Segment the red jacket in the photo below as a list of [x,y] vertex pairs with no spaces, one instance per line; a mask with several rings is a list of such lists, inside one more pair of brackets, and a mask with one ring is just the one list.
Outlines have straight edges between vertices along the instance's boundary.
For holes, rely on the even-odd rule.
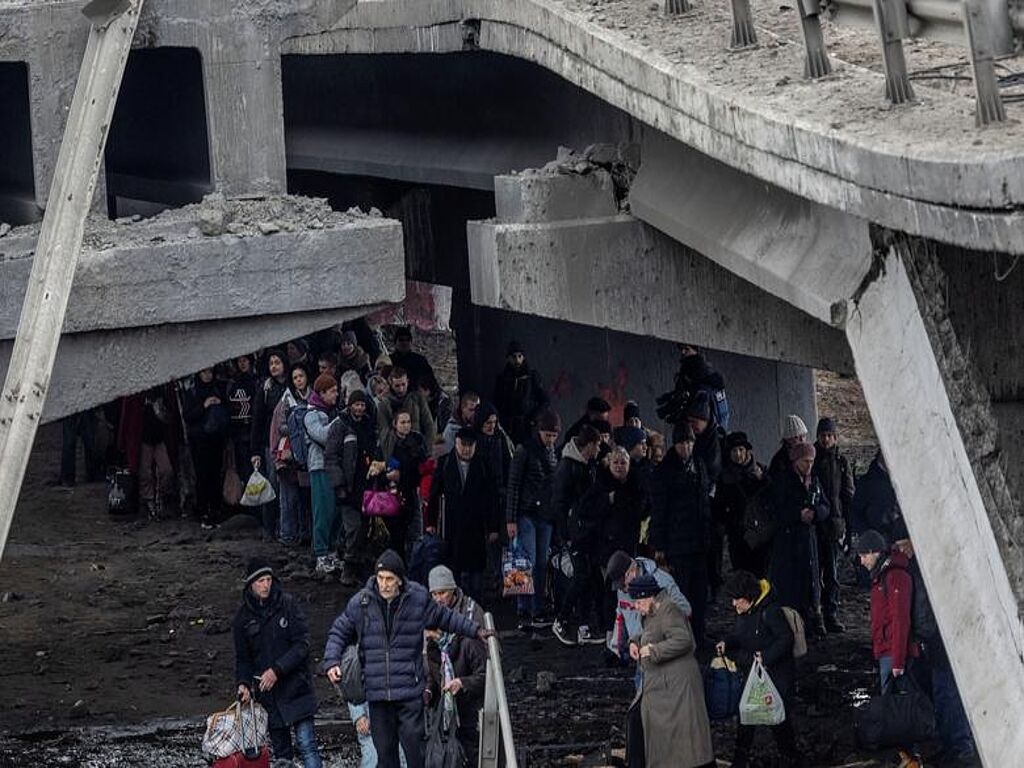
[[894,669],[905,669],[908,657],[915,657],[919,654],[911,632],[911,613],[913,589],[913,580],[908,570],[909,562],[905,554],[894,550],[882,565],[878,574],[872,581],[870,605],[871,632],[874,659],[891,655]]

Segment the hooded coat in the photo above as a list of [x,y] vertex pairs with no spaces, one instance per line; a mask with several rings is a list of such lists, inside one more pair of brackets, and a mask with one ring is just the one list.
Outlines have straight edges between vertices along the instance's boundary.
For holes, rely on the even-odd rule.
[[703,681],[695,655],[695,644],[688,620],[665,589],[655,597],[651,612],[642,619],[642,633],[632,640],[640,647],[651,646],[651,655],[640,662],[643,677],[640,704],[643,724],[646,766],[650,768],[693,768],[712,762],[715,758],[705,701]]
[[796,667],[793,651],[794,636],[789,624],[783,613],[769,582],[763,578],[760,582],[760,594],[748,611],[738,615],[733,630],[724,640],[726,655],[734,661],[746,678],[752,665],[755,653],[762,653],[762,661],[788,708],[794,690]]
[[816,452],[813,471],[820,483],[832,510],[828,532],[835,541],[843,537],[850,515],[855,489],[853,473],[848,459],[837,446],[827,449],[817,442],[815,446]]
[[518,446],[510,464],[505,509],[507,522],[515,523],[520,516],[536,517],[547,522],[555,522],[555,517],[552,496],[553,479],[558,460],[554,448],[546,448],[535,433],[525,442]]
[[891,656],[894,669],[905,669],[909,657],[918,655],[912,632],[912,603],[914,584],[907,555],[895,550],[890,553],[883,554],[871,575],[872,579],[870,605],[870,617],[873,655],[877,659],[886,656]]
[[649,513],[650,500],[639,484],[637,474],[631,470],[624,481],[616,480],[606,468],[598,469],[596,481],[579,502],[581,526],[588,532],[583,540],[573,540],[596,558],[596,563],[606,563],[614,551],[621,550],[632,556],[636,556],[639,545],[641,522]]
[[564,446],[552,480],[552,500],[554,523],[561,539],[568,538],[567,526],[570,513],[593,484],[596,476],[596,464],[585,459],[580,452],[574,440],[570,439]]
[[420,700],[428,677],[423,662],[424,630],[437,629],[475,638],[480,628],[476,622],[436,603],[423,586],[415,582],[403,580],[398,596],[388,603],[379,593],[375,577],[371,576],[364,588],[351,597],[343,612],[335,619],[328,634],[323,665],[325,669],[340,665],[344,650],[356,641],[360,645],[366,697],[368,702]]
[[[247,585],[243,591],[242,602],[232,624],[236,661],[236,683],[247,685],[268,713],[270,727],[279,728],[292,725],[315,714],[317,705],[309,662],[310,641],[307,620],[299,604],[273,580],[268,600],[260,602]],[[278,681],[269,691],[260,691],[254,678],[271,668],[277,673]]]

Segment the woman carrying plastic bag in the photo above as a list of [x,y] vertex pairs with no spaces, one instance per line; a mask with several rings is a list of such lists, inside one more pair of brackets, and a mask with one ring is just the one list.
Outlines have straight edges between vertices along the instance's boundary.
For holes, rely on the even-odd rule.
[[269,481],[258,470],[254,469],[248,480],[241,498],[240,505],[245,506],[256,507],[275,500],[276,495]]
[[792,713],[792,697],[795,681],[794,634],[781,606],[775,601],[770,583],[742,570],[732,574],[724,589],[736,612],[736,621],[733,631],[717,645],[716,650],[734,660],[747,677],[740,703],[735,752],[732,764],[735,768],[746,768],[749,764],[757,725],[769,725],[785,765],[802,765],[802,757],[798,751]]

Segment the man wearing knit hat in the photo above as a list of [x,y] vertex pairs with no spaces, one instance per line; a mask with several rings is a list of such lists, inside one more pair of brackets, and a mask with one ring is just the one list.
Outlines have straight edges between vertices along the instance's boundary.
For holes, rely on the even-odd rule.
[[[459,724],[456,735],[466,753],[468,765],[476,765],[479,738],[478,714],[483,705],[488,655],[486,644],[479,639],[461,637],[452,633],[428,632],[427,655],[430,677],[431,702],[437,707],[445,706],[445,697],[452,696],[458,712]],[[435,602],[481,626],[484,620],[484,612],[476,602],[459,588],[451,570],[442,564],[433,568],[428,575],[428,588]]]
[[788,471],[790,466],[789,450],[795,445],[807,442],[808,430],[803,420],[798,415],[790,414],[785,417],[782,430],[780,447],[769,462],[769,473],[773,478]]
[[408,768],[424,768],[424,693],[426,676],[423,664],[423,632],[435,630],[484,641],[494,634],[475,622],[434,601],[423,586],[406,578],[404,562],[394,550],[386,550],[376,560],[375,575],[349,601],[329,630],[323,665],[331,682],[338,683],[342,677],[341,660],[346,648],[356,642],[359,648],[373,739],[380,768],[399,768],[399,744],[405,752]]
[[683,421],[676,424],[673,430],[673,445],[653,474],[652,509],[649,540],[659,557],[668,562],[677,584],[693,607],[692,622],[695,642],[700,646],[704,640],[704,622],[708,588],[707,556],[711,535],[711,522],[708,475],[703,462],[694,455],[695,436],[688,422]]
[[594,426],[596,422],[608,421],[611,409],[610,404],[598,395],[590,398],[587,402],[584,414],[567,429],[564,438],[566,444],[571,439],[577,436],[584,425]]
[[561,426],[558,414],[552,411],[544,411],[537,418],[535,430],[529,439],[518,446],[510,464],[505,511],[506,532],[510,541],[514,539],[525,550],[533,565],[534,594],[519,596],[516,602],[520,631],[546,629],[553,621],[544,615],[548,556],[548,552],[557,518],[552,498],[554,474],[559,461],[555,450]]
[[835,420],[826,417],[819,420],[817,427],[817,439],[814,446],[816,452],[813,470],[831,507],[831,513],[828,520],[817,526],[819,560],[822,582],[822,607],[826,629],[830,632],[842,632],[845,628],[838,618],[839,603],[838,558],[849,528],[848,521],[854,493],[854,477],[848,460],[838,445],[838,430]]
[[350,370],[356,372],[364,383],[372,372],[368,354],[358,345],[356,333],[352,330],[346,330],[341,333],[340,347],[337,368],[339,375]]
[[529,365],[524,348],[515,340],[509,342],[506,353],[506,365],[497,377],[494,390],[493,402],[498,411],[502,423],[516,446],[526,442],[530,439],[534,424],[538,416],[548,407],[550,400],[537,371]]
[[322,764],[315,739],[314,720],[317,704],[309,663],[310,640],[306,618],[298,602],[281,589],[267,560],[256,557],[248,561],[242,594],[242,603],[233,621],[232,628],[236,653],[236,679],[239,698],[246,704],[253,695],[267,711],[274,759],[291,762],[293,755],[292,732],[304,768],[319,768]]

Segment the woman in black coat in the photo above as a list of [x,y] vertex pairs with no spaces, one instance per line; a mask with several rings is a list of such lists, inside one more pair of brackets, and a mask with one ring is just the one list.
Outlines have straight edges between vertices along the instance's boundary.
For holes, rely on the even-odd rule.
[[[786,719],[772,729],[777,746],[787,765],[801,765],[793,724],[793,698],[796,668],[793,655],[794,635],[769,582],[744,571],[736,571],[730,577],[725,588],[737,615],[734,631],[716,645],[717,652],[733,659],[745,680],[757,655],[762,662],[783,700],[786,710]],[[732,764],[736,768],[746,768],[755,734],[755,726],[738,725],[736,748]]]
[[819,483],[812,473],[815,450],[811,444],[803,443],[790,448],[791,468],[773,479],[769,493],[777,529],[772,545],[768,574],[779,602],[800,612],[805,622],[816,635],[824,635],[824,627],[820,607],[820,583],[815,525],[827,519],[830,513],[830,507]]
[[230,424],[227,393],[225,383],[215,380],[213,368],[204,368],[194,378],[194,386],[185,399],[183,414],[196,474],[196,514],[204,522],[216,522],[221,505],[223,474],[223,455]]
[[244,704],[253,695],[267,711],[274,759],[292,761],[292,728],[304,768],[319,768],[322,764],[317,748],[314,730],[314,717],[317,705],[309,663],[310,641],[306,618],[297,601],[280,588],[268,561],[254,557],[249,563],[240,607],[233,621],[233,635],[236,654],[236,678],[239,696]]

